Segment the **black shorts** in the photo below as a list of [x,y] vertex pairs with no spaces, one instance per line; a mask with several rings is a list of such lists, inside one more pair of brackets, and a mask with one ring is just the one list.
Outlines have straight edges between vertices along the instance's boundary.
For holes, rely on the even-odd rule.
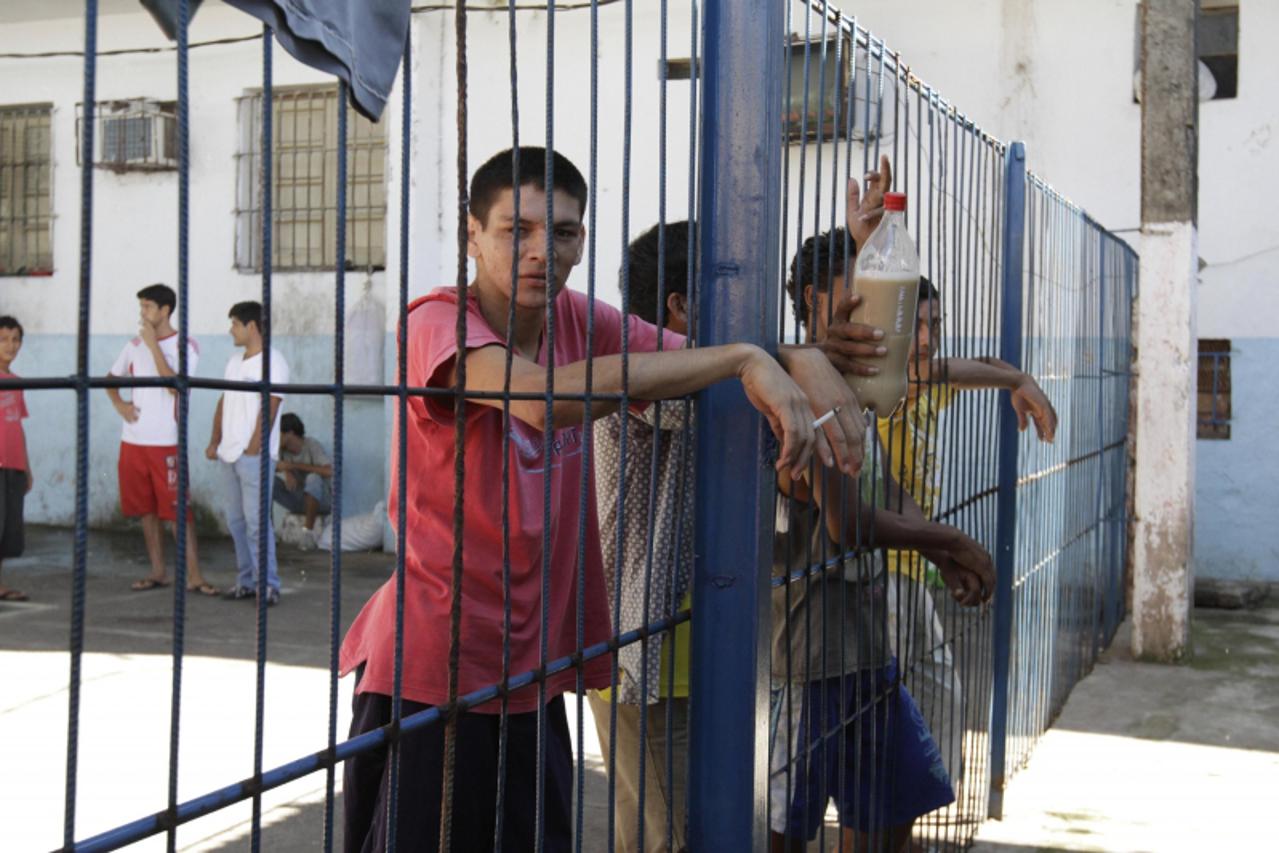
[[[459,717],[452,814],[453,851],[494,850],[500,715],[465,712]],[[439,846],[445,724],[441,721],[406,735],[401,741],[396,846],[400,851],[435,851]],[[538,807],[536,793],[538,725],[537,712],[508,715],[501,851],[533,851]],[[385,746],[347,759],[344,770],[344,847],[347,853],[379,853],[387,848],[389,763]],[[547,704],[547,746],[544,770],[543,850],[551,853],[571,850],[573,754],[562,696]],[[351,738],[391,721],[391,697],[382,694],[366,693],[354,696]],[[404,718],[432,706],[402,700]]]
[[21,556],[24,550],[24,506],[27,482],[26,470],[0,469],[0,559]]

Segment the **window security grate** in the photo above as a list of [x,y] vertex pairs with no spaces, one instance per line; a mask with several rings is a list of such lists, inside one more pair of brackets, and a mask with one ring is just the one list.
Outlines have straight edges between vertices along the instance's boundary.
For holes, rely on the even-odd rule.
[[27,275],[50,275],[53,268],[52,243],[52,171],[51,138],[52,104],[0,107],[0,276]]
[[1208,440],[1229,440],[1231,436],[1231,341],[1224,339],[1200,339],[1198,344],[1197,411],[1197,438]]
[[[275,129],[272,206],[274,227],[272,266],[276,271],[333,269],[336,263],[338,94],[336,87],[310,87],[275,90],[273,94],[273,122]],[[348,169],[346,183],[346,268],[357,270],[380,270],[386,267],[386,169],[387,143],[385,127],[355,114],[347,124]],[[237,156],[236,267],[242,271],[259,271],[262,265],[261,222],[261,92],[253,92],[239,100],[239,144]]]

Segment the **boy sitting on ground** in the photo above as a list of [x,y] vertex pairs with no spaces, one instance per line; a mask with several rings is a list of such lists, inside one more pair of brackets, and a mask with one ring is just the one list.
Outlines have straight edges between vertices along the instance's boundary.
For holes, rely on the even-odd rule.
[[273,500],[290,513],[303,515],[304,545],[314,548],[319,531],[316,527],[317,517],[330,514],[331,496],[330,482],[333,472],[330,459],[323,445],[316,439],[306,435],[304,423],[295,413],[286,413],[281,417],[280,456],[276,466],[276,477],[274,483]]

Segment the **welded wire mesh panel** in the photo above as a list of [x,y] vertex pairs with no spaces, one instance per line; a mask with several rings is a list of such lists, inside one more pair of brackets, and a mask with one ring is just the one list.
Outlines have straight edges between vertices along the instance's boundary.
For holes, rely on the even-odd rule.
[[1131,305],[1135,284],[1135,255],[1126,245],[1100,228],[1082,211],[1032,173],[1026,180],[1024,358],[1062,414],[1058,437],[1051,445],[1023,438],[1018,483],[1018,558],[1015,578],[1009,695],[1008,754],[1011,769],[1023,765],[1033,745],[1061,709],[1072,686],[1090,670],[1098,652],[1107,645],[1124,613],[1123,549],[1127,493],[1128,387],[1131,358]]
[[[908,195],[906,219],[920,256],[919,314],[905,326],[911,334],[907,399],[896,413],[868,420],[863,473],[845,484],[838,513],[854,519],[842,541],[815,533],[799,499],[779,498],[774,625],[775,732],[770,763],[770,825],[793,841],[812,836],[825,848],[842,834],[861,848],[910,835],[936,848],[965,846],[985,814],[990,696],[990,623],[984,608],[961,607],[951,599],[939,569],[916,550],[930,536],[950,537],[982,552],[993,543],[996,469],[993,388],[1007,387],[997,369],[977,360],[998,355],[1000,221],[1004,148],[912,74],[904,61],[871,32],[827,3],[790,3],[785,117],[789,142],[783,180],[788,189],[783,240],[789,262],[782,339],[792,344],[824,343],[840,319],[834,314],[842,296],[851,291],[857,245],[869,236],[860,216],[880,203],[849,200],[850,180],[865,198],[887,188],[884,165],[893,172],[892,188]],[[868,369],[885,361],[868,338],[872,352],[862,359]],[[902,750],[906,739],[929,744],[922,754]],[[900,547],[883,549],[886,535]]]
[[[64,845],[111,850],[162,833],[173,850],[190,821],[247,802],[250,849],[274,849],[268,793],[323,771],[323,849],[711,849],[717,836],[745,849],[762,822],[782,848],[915,842],[928,849],[964,848],[986,813],[986,791],[1003,782],[1004,719],[1012,764],[1018,764],[1123,618],[1127,398],[1134,254],[1040,181],[1014,169],[1022,148],[996,141],[922,80],[874,34],[827,2],[790,2],[752,19],[731,3],[601,1],[546,6],[512,1],[472,15],[464,3],[418,7],[400,52],[400,78],[383,123],[350,115],[348,86],[278,86],[273,30],[261,32],[261,77],[236,106],[236,266],[260,274],[260,297],[230,309],[241,360],[220,379],[197,376],[187,357],[191,186],[188,5],[178,4],[174,149],[178,177],[177,360],[154,378],[89,376],[95,129],[83,122],[80,324],[75,378],[1,382],[3,387],[71,387],[77,393],[76,501]],[[167,798],[87,840],[76,818],[88,550],[89,390],[98,387],[172,389],[175,398],[178,570],[173,600]],[[344,448],[382,440],[394,565],[368,601],[344,602],[341,509],[333,515],[327,617],[309,639],[327,651],[327,706],[315,714],[316,750],[274,767],[268,747],[268,629],[283,617],[270,516],[279,402],[294,393],[333,399],[333,506],[356,481]],[[209,455],[238,493],[236,597],[254,600],[252,737],[238,781],[193,793],[182,783],[190,406],[193,389],[221,393]],[[905,226],[919,250],[921,279],[906,288],[919,309],[887,338],[858,321],[854,265],[893,190],[906,193]],[[346,271],[386,269],[395,336],[380,382],[346,382]],[[332,274],[332,379],[290,381],[311,365],[272,324],[289,309],[284,270]],[[903,404],[866,416],[842,377],[882,370],[892,345],[907,353]],[[1001,562],[1014,631],[998,636],[989,611],[995,541],[1014,543]],[[385,421],[359,432],[346,424],[345,403],[358,396],[386,402]],[[97,5],[87,3],[83,104],[95,104]],[[233,406],[251,423],[245,448],[226,447],[222,411]],[[1010,405],[1029,419],[1017,466],[1005,429]],[[340,678],[355,683],[349,737],[339,731]]]
[[[252,553],[234,595],[257,600],[252,776],[193,800],[178,796],[185,583],[175,597],[173,715],[168,809],[97,835],[79,846],[106,850],[164,831],[172,848],[184,823],[245,800],[252,802],[250,845],[270,846],[263,794],[305,774],[325,770],[323,844],[358,849],[600,849],[620,845],[684,847],[688,721],[694,422],[690,392],[735,375],[743,353],[758,365],[762,349],[720,348],[700,360],[682,354],[696,313],[698,81],[669,82],[670,58],[697,65],[702,28],[696,6],[661,7],[637,26],[630,2],[574,6],[575,16],[513,3],[500,15],[468,20],[465,7],[423,20],[420,37],[443,36],[457,62],[420,96],[402,71],[393,148],[387,125],[349,116],[346,87],[277,87],[272,30],[263,31],[261,88],[238,102],[236,246],[238,265],[261,273],[261,300],[231,314],[264,355],[261,373],[207,381],[189,375],[184,361],[156,383],[177,390],[181,507],[185,507],[189,388],[222,390],[211,448],[246,482],[241,536]],[[273,770],[266,761],[268,630],[279,595],[270,521],[272,454],[230,463],[215,433],[225,407],[252,403],[260,436],[276,430],[279,398],[296,392],[334,397],[333,503],[339,506],[345,472],[343,399],[353,393],[387,397],[391,414],[389,513],[396,543],[393,573],[344,632],[340,518],[335,517],[330,583],[328,748]],[[335,304],[332,383],[291,382],[271,340],[278,273],[333,269]],[[343,380],[345,270],[387,266],[388,248],[398,251],[397,333],[388,383],[352,387]],[[456,285],[427,291],[414,281],[409,236],[420,210],[409,192],[415,178],[454,202],[440,256]],[[180,185],[178,305],[185,321],[189,160],[186,23],[179,21],[177,155]],[[457,101],[456,142],[451,162],[423,159],[413,143],[414,112],[443,88]],[[502,47],[509,75],[469,78],[466,44],[477,37]],[[559,144],[554,130],[577,105],[566,93],[584,92],[591,106],[587,133]],[[559,28],[586,47],[584,75],[555,73]],[[357,681],[350,740],[337,733],[339,673]],[[508,119],[501,128],[468,123],[468,109],[499,104]],[[75,836],[74,749],[68,771],[68,844]],[[399,158],[394,184],[386,181],[387,148]],[[395,209],[399,235],[384,233],[387,207]],[[637,102],[658,120],[634,122]],[[84,162],[93,163],[93,138],[86,129]],[[86,81],[95,66],[91,28]],[[113,387],[138,387],[127,377],[108,382]],[[401,68],[411,70],[412,36]],[[632,204],[631,186],[647,190]]]

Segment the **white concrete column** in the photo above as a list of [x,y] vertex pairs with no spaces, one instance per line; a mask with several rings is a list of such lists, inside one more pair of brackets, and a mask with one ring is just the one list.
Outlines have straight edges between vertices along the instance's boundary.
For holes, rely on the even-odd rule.
[[1142,234],[1139,278],[1136,400],[1135,413],[1137,435],[1132,649],[1136,657],[1167,661],[1179,660],[1188,649],[1193,576],[1193,525],[1197,351],[1196,331],[1197,231],[1191,222],[1146,224]]

